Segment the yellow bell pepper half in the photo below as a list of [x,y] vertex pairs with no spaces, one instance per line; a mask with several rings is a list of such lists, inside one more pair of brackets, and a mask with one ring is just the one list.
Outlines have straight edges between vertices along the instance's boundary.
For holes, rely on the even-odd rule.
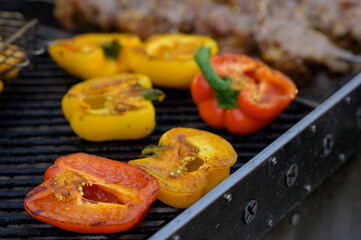
[[162,135],[157,146],[148,146],[143,150],[143,154],[151,156],[130,161],[128,163],[139,167],[156,177],[160,185],[159,200],[171,206],[178,208],[187,208],[198,200],[230,175],[230,168],[236,161],[237,155],[230,143],[221,137],[212,133],[200,130],[188,128],[173,128]]
[[124,73],[108,77],[102,77],[90,79],[79,83],[70,88],[62,100],[62,108],[65,118],[70,122],[70,126],[77,135],[86,140],[93,141],[122,140],[137,139],[146,137],[154,130],[155,124],[155,110],[151,100],[162,100],[165,96],[160,90],[153,89],[150,79],[145,75]]
[[180,34],[162,34],[158,35],[155,35],[149,39],[141,46],[130,49],[127,53],[127,59],[130,69],[135,72],[144,74],[150,77],[154,85],[161,87],[174,88],[189,88],[192,80],[199,71],[198,65],[196,63],[193,59],[194,52],[201,46],[206,46],[210,48],[212,55],[218,53],[218,46],[215,40],[207,36]]
[[83,79],[87,79],[93,77],[108,76],[127,71],[128,70],[127,63],[125,59],[126,53],[130,48],[140,45],[141,41],[136,35],[115,33],[91,33],[87,34],[82,34],[77,36],[72,39],[61,39],[48,46],[48,51],[53,60],[61,67],[70,73]]

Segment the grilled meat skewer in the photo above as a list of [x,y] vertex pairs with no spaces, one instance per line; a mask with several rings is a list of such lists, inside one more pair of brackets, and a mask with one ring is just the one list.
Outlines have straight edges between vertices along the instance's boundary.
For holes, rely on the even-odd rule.
[[[187,0],[183,1],[171,0],[154,0],[150,1],[138,0],[108,0],[104,1],[90,0],[86,4],[78,0],[57,0],[55,11],[56,15],[65,28],[72,30],[92,26],[97,26],[97,30],[128,32],[138,34],[143,40],[154,34],[168,32],[182,32],[208,35],[216,39],[220,46],[220,51],[230,51],[249,54],[257,54],[257,50],[265,61],[285,72],[299,72],[303,73],[309,71],[308,65],[324,65],[332,72],[346,72],[349,68],[349,63],[342,61],[343,56],[350,56],[351,53],[337,46],[323,33],[315,30],[314,18],[312,12],[306,6],[310,5],[319,0],[283,0],[271,1],[257,0],[253,1],[239,0]],[[356,1],[361,0],[320,0],[330,2],[330,6],[336,6],[336,3]]]

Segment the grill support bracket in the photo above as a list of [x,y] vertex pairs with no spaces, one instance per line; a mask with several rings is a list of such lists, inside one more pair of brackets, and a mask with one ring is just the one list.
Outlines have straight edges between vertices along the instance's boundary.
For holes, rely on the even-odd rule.
[[[360,122],[361,90],[361,74],[358,74],[334,94],[308,115],[279,138],[214,189],[199,201],[189,208],[151,237],[151,239],[173,239],[174,235],[179,239],[223,239],[226,235],[228,239],[259,239],[273,227],[348,159],[361,147],[361,126]],[[243,220],[247,204],[251,200],[257,201],[257,213],[252,222],[246,224]],[[290,187],[285,184],[289,169],[295,163],[298,167],[297,179]],[[225,194],[232,196],[232,201],[224,201]]]

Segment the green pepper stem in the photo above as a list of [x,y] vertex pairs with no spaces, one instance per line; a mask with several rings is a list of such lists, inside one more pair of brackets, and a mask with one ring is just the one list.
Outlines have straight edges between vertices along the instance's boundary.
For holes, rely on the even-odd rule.
[[149,156],[158,157],[158,156],[165,147],[161,144],[160,146],[153,145],[149,145],[147,146],[143,149],[141,154],[140,157]]
[[112,40],[114,41],[108,42],[102,45],[102,49],[106,58],[109,59],[117,59],[121,51],[122,47],[122,45],[116,40]]
[[238,91],[231,88],[231,80],[228,78],[223,79],[219,77],[212,67],[210,63],[210,48],[202,46],[195,52],[194,59],[198,65],[203,75],[207,81],[214,91],[214,95],[217,101],[218,106],[225,109],[238,108],[237,97],[238,99]]
[[139,88],[141,88],[142,91],[138,94],[141,96],[145,99],[148,100],[157,101],[162,102],[165,97],[165,96],[164,92],[158,89],[150,88],[146,88],[142,86],[139,84],[137,84]]

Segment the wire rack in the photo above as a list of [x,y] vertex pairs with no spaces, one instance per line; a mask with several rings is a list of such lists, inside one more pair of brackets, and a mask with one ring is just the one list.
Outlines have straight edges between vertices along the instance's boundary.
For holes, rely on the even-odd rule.
[[42,45],[37,37],[37,32],[39,21],[36,19],[26,22],[23,15],[18,12],[14,12],[0,11],[0,79],[6,80],[10,75],[11,72],[18,71],[22,68],[29,66],[35,66],[35,57],[41,54],[45,51],[44,46]]

